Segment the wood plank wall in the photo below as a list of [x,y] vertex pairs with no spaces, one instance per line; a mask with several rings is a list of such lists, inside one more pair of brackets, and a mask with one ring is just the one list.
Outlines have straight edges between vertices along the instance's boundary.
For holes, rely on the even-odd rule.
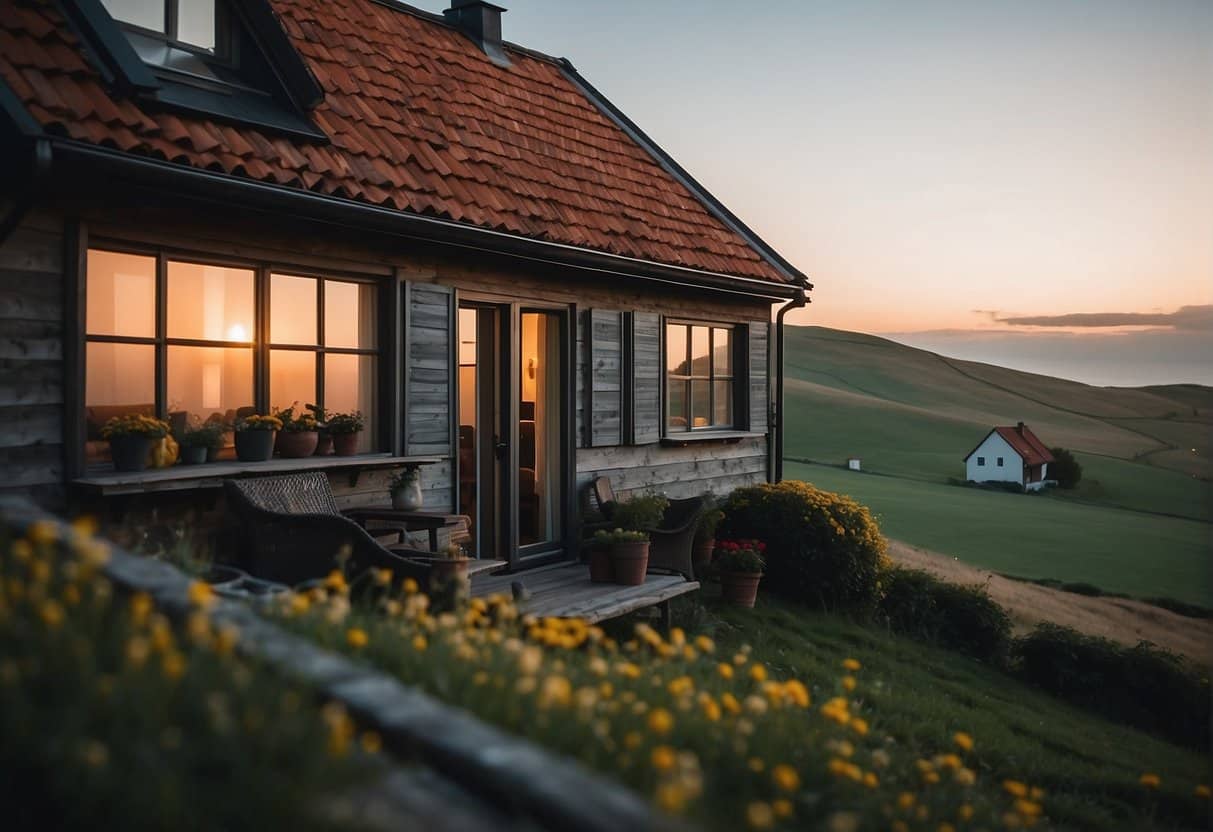
[[0,472],[0,493],[18,493],[31,496],[51,508],[61,507],[65,498],[63,486],[64,376],[63,361],[64,275],[64,226],[50,215],[29,214],[0,248]]
[[671,498],[685,498],[709,492],[722,495],[736,488],[766,481],[767,446],[765,437],[745,439],[735,444],[708,443],[668,448],[657,444],[603,448],[579,449],[577,457],[577,486],[582,490],[597,476],[609,476],[617,495],[626,496],[638,493],[662,493]]

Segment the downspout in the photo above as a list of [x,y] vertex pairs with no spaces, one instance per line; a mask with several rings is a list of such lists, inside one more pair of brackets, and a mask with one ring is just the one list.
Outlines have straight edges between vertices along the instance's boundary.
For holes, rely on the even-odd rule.
[[798,294],[778,311],[776,318],[776,338],[778,354],[776,369],[776,397],[773,418],[774,449],[773,472],[773,482],[782,482],[783,476],[784,434],[784,411],[785,393],[784,389],[785,371],[785,317],[788,312],[805,307],[810,301],[808,295],[813,286],[803,277],[798,287]]
[[49,141],[44,138],[38,138],[32,144],[31,161],[28,176],[22,191],[15,199],[12,207],[0,223],[0,245],[2,245],[19,226],[38,197],[38,186],[50,169],[52,154]]

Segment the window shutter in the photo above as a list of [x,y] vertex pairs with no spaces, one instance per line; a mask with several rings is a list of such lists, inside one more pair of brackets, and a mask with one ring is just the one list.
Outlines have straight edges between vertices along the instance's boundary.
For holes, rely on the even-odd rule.
[[623,440],[623,388],[622,384],[623,352],[623,316],[621,312],[595,309],[589,312],[588,341],[588,377],[589,397],[588,412],[590,445],[595,447],[621,445]]
[[410,284],[406,293],[405,368],[405,436],[404,451],[406,455],[452,454],[452,378],[454,370],[454,294],[449,288],[430,284]]
[[764,433],[768,431],[769,397],[769,323],[753,323],[748,326],[749,427],[751,431]]
[[646,313],[636,312],[631,315],[632,331],[632,369],[631,374],[632,442],[638,445],[658,442],[661,437],[661,380],[662,372],[661,349],[661,316],[656,313]]

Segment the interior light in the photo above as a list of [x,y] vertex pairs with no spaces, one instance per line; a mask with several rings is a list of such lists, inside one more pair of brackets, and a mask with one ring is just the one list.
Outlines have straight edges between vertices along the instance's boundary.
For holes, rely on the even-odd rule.
[[236,323],[230,326],[227,333],[227,340],[235,342],[244,342],[248,341],[248,336],[245,328],[242,324]]

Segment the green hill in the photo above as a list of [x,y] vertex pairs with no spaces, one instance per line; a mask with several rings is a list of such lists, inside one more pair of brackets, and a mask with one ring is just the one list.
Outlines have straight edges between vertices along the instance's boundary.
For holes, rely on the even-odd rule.
[[[873,336],[814,327],[791,327],[787,333],[787,422],[785,438],[786,475],[809,479],[867,502],[882,517],[888,534],[1009,574],[1087,582],[1136,595],[1170,595],[1201,603],[1213,600],[1209,553],[1213,516],[1213,486],[1210,481],[1213,389],[1196,385],[1106,388],[945,357]],[[1025,421],[1047,445],[1073,449],[1085,470],[1079,489],[1034,497],[977,492],[946,485],[965,477],[963,458],[994,425]],[[867,476],[839,470],[848,456],[859,456]]]

